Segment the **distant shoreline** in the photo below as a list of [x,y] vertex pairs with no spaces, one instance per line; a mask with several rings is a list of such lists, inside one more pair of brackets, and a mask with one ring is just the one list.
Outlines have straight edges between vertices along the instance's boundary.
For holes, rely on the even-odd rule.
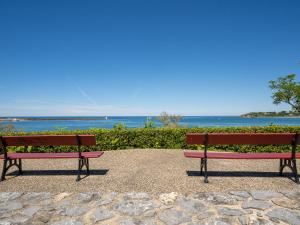
[[18,121],[53,121],[70,120],[106,120],[106,117],[102,116],[104,117],[100,116],[102,117],[1,117],[0,120],[1,121],[17,122]]
[[[33,121],[97,121],[110,120],[115,119],[119,117],[122,118],[123,116],[71,116],[56,116],[58,117],[52,116],[45,117],[41,116],[34,116],[32,117],[0,117],[0,122],[12,122]],[[183,116],[183,118],[196,117],[202,117],[204,118],[209,117],[207,118],[214,117],[223,117],[227,118],[234,117],[238,117],[248,119],[263,118],[285,119],[283,118],[298,119],[300,118],[300,116],[292,115],[280,116],[272,115],[274,116],[268,115],[261,115],[252,116],[254,115],[243,114],[245,115],[225,116]],[[126,117],[144,117],[146,118],[150,116],[124,116]],[[155,115],[150,117],[155,118]]]
[[300,118],[300,116],[261,116],[251,117],[241,116],[241,118],[277,118],[281,119],[286,118]]
[[280,112],[252,112],[241,115],[242,118],[300,118],[300,113],[292,111],[282,111]]

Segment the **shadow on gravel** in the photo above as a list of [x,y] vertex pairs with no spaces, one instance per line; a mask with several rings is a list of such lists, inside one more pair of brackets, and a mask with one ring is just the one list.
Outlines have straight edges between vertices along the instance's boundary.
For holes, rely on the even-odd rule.
[[[294,182],[296,182],[292,173],[286,172],[281,175],[280,176],[278,172],[264,172],[246,171],[232,171],[234,172],[228,171],[210,171],[206,173],[209,175],[207,176],[220,177],[263,177],[277,177],[277,178],[281,177],[285,177]],[[190,176],[198,176],[203,177],[203,174],[200,173],[200,171],[186,171],[187,175]]]
[[[264,172],[246,171],[211,171],[207,172],[208,176],[215,176],[236,177],[288,177],[293,176],[292,173],[285,173],[281,176],[280,176],[278,172]],[[201,171],[186,171],[187,175],[189,176],[203,176],[203,174],[201,175],[200,172]]]
[[[293,176],[293,174],[291,173],[285,173],[281,176],[280,176],[278,172],[263,172],[245,171],[211,171],[207,172],[208,177],[209,176],[213,176],[218,177],[218,176],[223,177],[221,176],[228,177],[282,177],[282,176],[285,177]],[[193,176],[199,177],[203,177],[203,174],[200,174],[200,171],[195,171],[190,170],[186,171],[187,175],[190,176],[195,177]]]
[[[75,176],[78,174],[78,170],[23,170],[23,172],[21,176],[57,176],[55,175]],[[90,172],[89,175],[106,175],[109,170],[108,169],[92,170],[90,168]],[[6,175],[9,176],[19,176],[19,175],[18,172],[19,171],[15,171],[8,174]],[[82,175],[86,175],[86,171],[82,171]]]

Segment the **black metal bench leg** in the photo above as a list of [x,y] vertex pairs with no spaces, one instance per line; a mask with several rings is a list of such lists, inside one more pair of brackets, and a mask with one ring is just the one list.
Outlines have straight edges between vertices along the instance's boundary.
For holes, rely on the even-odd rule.
[[204,183],[208,183],[207,167],[207,159],[206,158],[202,159],[204,160]]
[[296,184],[297,183],[299,183],[299,179],[297,171],[296,159],[292,159],[292,169],[294,176]]
[[78,167],[78,173],[76,181],[80,181],[81,179],[82,168],[85,166],[87,171],[87,174],[90,174],[89,165],[89,159],[87,158],[79,158]]
[[12,166],[16,166],[17,167],[19,171],[19,175],[23,174],[22,173],[22,164],[21,159],[4,159],[3,166],[2,174],[1,177],[1,181],[3,181],[7,178],[5,178],[7,172]]
[[7,171],[7,166],[8,160],[4,159],[3,166],[2,174],[1,177],[1,181],[4,181],[5,180],[5,176]]
[[283,159],[280,159],[279,171],[279,175],[282,176],[283,172],[284,165],[283,164]]
[[90,174],[89,163],[89,158],[86,158],[86,164],[87,174]]
[[80,181],[81,178],[80,177],[82,169],[83,164],[83,160],[84,159],[80,158],[78,160],[78,173],[76,181]]
[[201,158],[200,165],[200,175],[203,175],[203,164],[204,166],[203,162],[203,158]]
[[287,167],[288,167],[293,171],[291,163],[291,160],[289,159],[279,159],[281,160],[280,164],[281,163],[280,167],[280,171],[279,172],[281,176],[283,173],[284,168]]
[[19,169],[19,175],[22,175],[23,174],[22,165],[22,159],[19,159],[18,167]]
[[283,170],[285,167],[289,167],[292,171],[294,179],[295,177],[295,182],[298,183],[299,183],[299,179],[297,170],[296,159],[280,159],[280,170],[279,172],[281,176],[283,174]]

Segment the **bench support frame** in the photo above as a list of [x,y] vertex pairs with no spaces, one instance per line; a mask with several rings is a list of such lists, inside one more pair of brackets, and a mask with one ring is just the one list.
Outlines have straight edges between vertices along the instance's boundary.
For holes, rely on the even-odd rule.
[[81,180],[81,176],[83,167],[86,167],[86,170],[88,175],[90,174],[89,165],[89,158],[84,158],[82,157],[78,159],[78,173],[76,181],[80,181]]
[[283,175],[283,171],[285,167],[289,167],[290,168],[292,172],[296,183],[299,183],[299,179],[297,170],[296,159],[280,159],[279,173],[281,177]]
[[205,137],[205,141],[204,145],[205,143],[204,156],[203,161],[201,160],[202,161],[201,169],[201,171],[203,166],[204,168],[204,183],[208,183],[209,181],[208,182],[207,166],[207,156],[208,140],[208,135],[206,132]]
[[78,173],[76,181],[77,181],[77,182],[81,180],[82,167],[83,169],[84,165],[86,167],[87,175],[91,174],[90,173],[89,166],[89,159],[87,158],[82,157],[82,156],[81,152],[82,154],[81,147],[82,145],[80,137],[77,135],[78,154],[79,155],[78,164]]
[[296,183],[299,183],[299,179],[297,170],[296,157],[296,152],[297,144],[299,139],[299,135],[298,132],[295,136],[295,137],[292,142],[292,155],[291,159],[280,159],[279,175],[280,174],[282,176],[284,168],[287,167],[289,167],[290,168],[292,172]]
[[21,175],[23,173],[22,168],[22,160],[20,159],[13,159],[5,158],[3,164],[3,168],[1,177],[1,181],[3,181],[7,178],[5,178],[7,172],[11,167],[15,166],[17,167],[19,171],[19,175]]
[[[5,145],[4,144],[1,135],[0,138],[0,150],[3,151],[4,156],[3,167],[1,176],[0,181],[3,181],[7,178],[5,178],[8,171],[11,167],[16,166],[18,168],[19,174],[19,175],[23,174],[22,165],[22,159],[10,159],[7,154],[7,150]],[[27,146],[23,146],[25,147],[26,150],[27,148]]]

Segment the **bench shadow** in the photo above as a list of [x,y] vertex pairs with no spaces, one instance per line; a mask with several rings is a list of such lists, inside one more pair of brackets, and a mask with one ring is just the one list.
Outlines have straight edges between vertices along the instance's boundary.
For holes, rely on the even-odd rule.
[[[248,171],[209,171],[207,172],[208,176],[216,176],[237,177],[281,177],[278,172],[266,172]],[[204,175],[199,172],[201,171],[186,171],[187,175],[190,176],[202,176]],[[282,177],[283,176],[292,176],[292,173],[283,173]]]
[[[248,171],[208,171],[207,173],[209,178],[209,176],[218,177],[253,177],[286,177],[293,181],[294,181],[293,174],[289,172],[286,172],[281,175],[277,172],[266,172]],[[186,172],[188,176],[192,176],[203,177],[203,174],[200,173],[200,171],[186,171]]]
[[[14,171],[9,173],[8,172],[6,176],[10,176],[10,179],[14,177],[21,176],[77,176],[78,172],[78,170],[23,170],[23,172],[20,176],[18,171]],[[107,169],[102,169],[94,170],[96,169],[91,170],[90,168],[90,172],[88,175],[84,169],[81,173],[81,180],[89,176],[96,176],[98,175],[103,176],[107,174],[109,170]],[[6,178],[9,179],[9,177]]]

